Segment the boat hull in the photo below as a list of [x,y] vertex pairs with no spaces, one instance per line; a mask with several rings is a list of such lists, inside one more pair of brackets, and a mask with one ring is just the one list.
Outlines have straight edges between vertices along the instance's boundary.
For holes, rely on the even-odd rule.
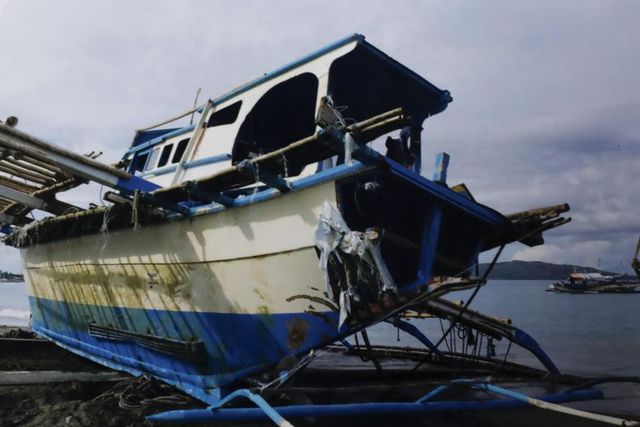
[[[123,230],[23,248],[24,271],[33,315],[33,329],[63,346],[103,364],[136,373],[150,373],[175,382],[186,388],[216,388],[273,364],[288,356],[303,352],[335,339],[338,329],[336,307],[327,297],[313,241],[313,233],[321,205],[327,201],[335,205],[335,183],[329,182],[298,193],[249,206],[133,230]],[[203,346],[200,350],[206,357],[188,357],[183,353],[196,344]],[[92,327],[107,328],[109,334],[92,333]]]

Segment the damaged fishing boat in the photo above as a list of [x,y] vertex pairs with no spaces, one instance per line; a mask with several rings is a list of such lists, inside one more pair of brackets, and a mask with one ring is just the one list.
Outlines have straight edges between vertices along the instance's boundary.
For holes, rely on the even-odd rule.
[[[449,188],[446,181],[448,154],[438,154],[433,180],[421,176],[421,132],[424,120],[443,111],[452,100],[450,92],[438,88],[371,45],[355,34],[174,118],[138,131],[119,164],[110,166],[43,141],[15,128],[15,120],[1,125],[0,204],[5,244],[20,248],[31,306],[33,330],[64,348],[115,369],[158,377],[217,408],[240,396],[251,399],[275,422],[285,421],[248,383],[263,383],[262,390],[301,371],[314,351],[349,337],[385,320],[417,336],[436,355],[437,347],[401,317],[411,313],[429,312],[507,339],[532,351],[551,372],[559,372],[533,339],[520,330],[447,303],[441,296],[452,290],[481,287],[486,278],[472,277],[480,253],[517,241],[530,245],[543,244],[542,233],[570,220],[561,216],[569,207],[561,205],[506,216],[477,202],[464,184]],[[109,205],[84,210],[55,199],[56,194],[91,180],[114,190],[103,194]],[[35,221],[26,215],[36,209],[53,215]],[[367,413],[371,405],[350,409]]]

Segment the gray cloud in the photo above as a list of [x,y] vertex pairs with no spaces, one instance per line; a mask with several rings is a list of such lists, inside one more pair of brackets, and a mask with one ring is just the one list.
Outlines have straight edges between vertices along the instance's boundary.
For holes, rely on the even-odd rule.
[[[204,95],[213,97],[352,32],[363,32],[368,40],[439,86],[450,90],[455,99],[446,112],[428,120],[425,130],[425,173],[437,151],[451,153],[450,182],[466,181],[479,200],[506,212],[566,201],[572,204],[574,222],[548,234],[547,247],[530,249],[515,245],[505,256],[523,259],[546,259],[558,262],[601,262],[610,269],[628,261],[640,228],[640,194],[633,186],[640,171],[636,161],[640,152],[640,82],[637,21],[640,4],[632,1],[502,2],[403,2],[391,7],[387,1],[300,2],[120,1],[72,1],[54,2],[23,0],[0,4],[0,116],[19,115],[21,128],[78,151],[103,150],[105,161],[116,161],[131,139],[134,129],[190,108],[196,89],[202,86]],[[84,187],[67,196],[76,204],[95,201],[96,188]],[[6,248],[1,251],[0,268],[17,265],[18,255]]]

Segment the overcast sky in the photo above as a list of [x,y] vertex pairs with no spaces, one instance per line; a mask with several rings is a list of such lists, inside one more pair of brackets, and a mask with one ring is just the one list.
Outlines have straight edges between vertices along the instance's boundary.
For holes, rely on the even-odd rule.
[[[18,115],[21,129],[80,152],[104,150],[103,161],[118,161],[133,136],[133,130],[189,109],[199,86],[205,96],[215,97],[234,87],[356,31],[365,35],[367,40],[441,88],[451,90],[454,100],[447,110],[424,123],[425,174],[430,177],[432,156],[443,150],[451,154],[449,184],[465,182],[479,201],[506,213],[563,202],[571,203],[573,222],[547,234],[547,245],[530,249],[515,243],[502,258],[592,265],[619,271],[628,267],[640,230],[640,119],[640,1],[491,1],[445,2],[287,1],[62,1],[0,0],[0,117]],[[0,270],[19,270],[19,252],[4,247],[0,251]],[[96,189],[86,188],[69,195],[72,202],[85,205]]]

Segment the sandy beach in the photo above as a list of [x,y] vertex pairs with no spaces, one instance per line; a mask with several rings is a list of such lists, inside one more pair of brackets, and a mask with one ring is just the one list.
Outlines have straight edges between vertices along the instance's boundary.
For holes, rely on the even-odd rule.
[[[24,329],[0,326],[0,334],[3,344],[0,348],[0,426],[137,426],[152,425],[144,420],[144,415],[165,410],[201,406],[173,388],[150,379],[133,377],[112,371],[75,355],[48,342],[30,338],[32,333]],[[40,384],[36,382],[51,380],[52,373],[84,379]],[[32,382],[32,384],[6,384],[14,380]]]

